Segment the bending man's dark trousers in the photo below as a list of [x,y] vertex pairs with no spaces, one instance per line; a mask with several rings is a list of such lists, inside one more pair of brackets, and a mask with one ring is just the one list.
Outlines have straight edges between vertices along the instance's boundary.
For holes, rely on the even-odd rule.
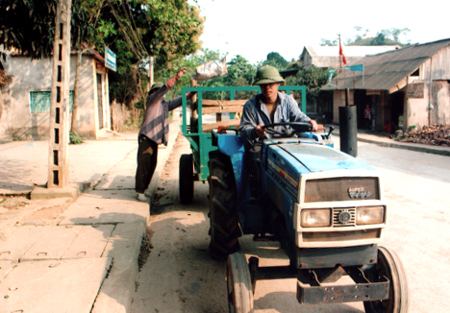
[[150,183],[156,168],[157,162],[158,149],[158,145],[153,141],[147,138],[144,134],[139,137],[138,153],[137,160],[138,165],[137,167],[136,176],[135,189],[137,193],[144,193],[148,187]]

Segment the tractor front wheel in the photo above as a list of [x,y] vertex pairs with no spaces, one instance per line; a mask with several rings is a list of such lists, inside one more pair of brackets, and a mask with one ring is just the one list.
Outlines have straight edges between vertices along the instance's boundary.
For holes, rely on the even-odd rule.
[[378,246],[378,261],[375,266],[376,270],[376,276],[379,282],[384,275],[389,279],[389,298],[385,300],[373,301],[368,301],[364,302],[365,312],[368,313],[403,313],[408,311],[408,288],[406,278],[402,264],[395,252],[384,247]]
[[229,255],[227,262],[227,283],[229,310],[230,313],[246,313],[253,312],[254,303],[251,278],[249,268],[244,254],[238,252]]

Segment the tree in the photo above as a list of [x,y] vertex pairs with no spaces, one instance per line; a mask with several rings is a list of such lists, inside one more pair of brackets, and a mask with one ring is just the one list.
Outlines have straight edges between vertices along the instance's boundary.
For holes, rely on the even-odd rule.
[[[256,68],[248,62],[249,61],[240,55],[237,56],[231,59],[227,64],[227,68],[228,74],[224,76],[214,78],[210,80],[197,82],[198,85],[206,87],[243,86],[248,86],[253,84],[255,73],[256,75]],[[218,51],[214,51],[206,49],[202,49],[200,54],[192,55],[186,58],[180,63],[179,67],[184,66],[188,67],[188,74],[182,77],[180,84],[176,84],[172,89],[181,88],[181,86],[189,85],[190,76],[194,74],[195,67],[213,60],[221,60],[224,56]],[[203,97],[210,99],[230,99],[230,95],[228,93],[218,92],[205,92]],[[248,92],[237,92],[235,95],[235,99],[244,98],[248,98]],[[184,77],[187,80],[183,81]]]
[[278,52],[272,52],[267,55],[267,60],[263,62],[263,65],[270,65],[275,67],[279,70],[284,70],[288,64],[288,61],[283,58]]
[[381,32],[377,34],[377,36],[370,41],[370,45],[386,45],[387,43],[385,35]]
[[410,29],[408,28],[399,29],[397,28],[392,28],[388,29],[384,29],[379,33],[382,33],[385,37],[393,40],[400,43],[400,37],[403,36],[405,37],[407,43],[409,43],[409,40],[406,38],[408,33],[410,32]]
[[[253,84],[254,78],[256,71],[255,67],[249,63],[249,61],[240,55],[237,55],[227,63],[228,67],[227,68],[228,74],[221,79],[223,86],[248,86]],[[244,91],[240,91],[235,94],[235,99],[245,99],[251,97],[252,92]],[[224,99],[228,99],[231,97],[227,94]]]
[[116,99],[118,103],[122,105],[122,111],[125,112],[125,106],[134,103],[131,107],[133,123],[137,121],[139,118],[136,113],[136,109],[143,109],[143,101],[136,100],[141,91],[139,86],[140,84],[140,73],[136,68],[133,72],[133,69],[122,74],[120,74],[113,72],[110,73],[110,83],[113,87],[110,91],[110,97]]
[[286,66],[286,70],[295,69],[301,68],[300,67],[300,60],[295,61],[293,58],[290,63]]
[[[327,70],[326,70],[313,66],[307,69],[299,71],[295,77],[291,76],[286,79],[286,85],[305,85],[307,88],[307,103],[312,104],[316,103],[319,104],[318,111],[320,113],[324,112],[324,108],[320,106],[320,101],[318,101],[320,94],[320,88],[327,83],[328,78],[328,74]],[[298,95],[294,94],[295,98],[302,98]]]
[[336,39],[332,40],[321,38],[320,46],[337,46],[338,44],[338,40]]
[[228,69],[228,75],[224,79],[225,85],[232,86],[234,81],[242,77],[251,85],[253,82],[253,78],[256,73],[255,68],[249,63],[247,59],[246,59],[240,55],[235,55],[237,56],[227,63],[229,65],[227,69]]
[[[174,85],[171,89],[168,94],[173,97],[181,94],[181,89],[185,86],[190,86],[191,77],[195,74],[195,68],[210,61],[219,60],[226,56],[220,54],[218,50],[214,51],[203,47],[199,53],[192,54],[182,59],[175,60],[172,64],[171,69],[160,69],[156,74],[156,80],[159,81],[164,82],[174,75],[175,75],[177,70],[185,66],[187,69],[187,73],[180,79],[178,83]],[[207,86],[207,84],[213,84],[219,81],[222,81],[223,77],[219,77],[205,82],[198,82],[199,85],[203,86]]]
[[55,24],[56,4],[56,0],[43,0],[36,6],[34,1],[18,0],[2,0],[0,3],[0,44],[3,44],[6,50],[16,49],[33,58],[39,58],[50,55],[53,49],[53,37]]
[[[116,52],[118,61],[118,77],[116,81],[120,81],[120,75],[137,70],[140,74],[138,83],[140,99],[136,99],[137,103],[145,103],[146,92],[149,81],[144,69],[148,62],[150,56],[155,56],[155,71],[159,76],[166,77],[175,74],[179,67],[175,67],[183,57],[193,53],[200,48],[199,38],[202,32],[202,25],[204,20],[197,8],[189,5],[187,0],[174,0],[161,2],[156,0],[138,0],[113,3],[109,0],[109,19],[118,21],[117,35],[105,37],[105,42]],[[110,90],[115,89],[115,81],[112,82]],[[133,107],[135,104],[127,103]]]

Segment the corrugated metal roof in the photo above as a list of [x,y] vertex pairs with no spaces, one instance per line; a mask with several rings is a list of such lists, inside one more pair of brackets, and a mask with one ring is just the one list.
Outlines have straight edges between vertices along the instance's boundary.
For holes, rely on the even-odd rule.
[[364,57],[357,62],[364,65],[364,73],[358,72],[352,72],[346,70],[337,75],[337,77],[331,81],[331,87],[326,85],[321,88],[324,90],[340,90],[348,88],[352,89],[381,90],[389,90],[399,84],[405,78],[416,70],[422,64],[442,49],[450,46],[450,39],[443,40],[422,44],[418,44],[403,48],[375,55]]

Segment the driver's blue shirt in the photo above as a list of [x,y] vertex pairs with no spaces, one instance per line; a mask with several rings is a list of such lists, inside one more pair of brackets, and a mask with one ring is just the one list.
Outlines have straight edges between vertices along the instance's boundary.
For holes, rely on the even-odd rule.
[[[255,131],[256,126],[260,124],[268,125],[268,124],[284,122],[309,122],[311,119],[299,109],[297,102],[290,96],[284,93],[278,92],[277,105],[274,115],[274,120],[272,121],[266,106],[263,102],[263,98],[262,94],[258,94],[246,102],[243,109],[243,113],[239,129],[241,136],[245,141],[249,140],[252,141],[257,138]],[[281,126],[277,126],[273,129],[280,131],[284,130],[285,127]],[[272,135],[267,132],[265,137],[270,138]]]

